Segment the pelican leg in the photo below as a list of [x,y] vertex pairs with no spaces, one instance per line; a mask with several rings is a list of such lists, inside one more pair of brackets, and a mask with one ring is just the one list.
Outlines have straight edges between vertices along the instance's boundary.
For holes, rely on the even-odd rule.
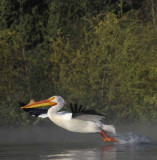
[[100,135],[104,142],[108,141],[109,142],[118,142],[118,140],[114,139],[116,138],[110,137],[103,131],[102,132],[101,130]]

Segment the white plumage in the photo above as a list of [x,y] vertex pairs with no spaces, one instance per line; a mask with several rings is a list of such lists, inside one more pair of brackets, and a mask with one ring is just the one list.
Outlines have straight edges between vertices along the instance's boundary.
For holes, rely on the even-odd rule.
[[[75,132],[86,133],[100,133],[100,134],[104,141],[109,141],[118,142],[113,138],[111,138],[107,136],[105,132],[115,134],[115,127],[112,125],[107,125],[103,124],[101,120],[105,117],[99,114],[86,114],[86,112],[80,112],[79,114],[75,114],[63,111],[61,112],[58,111],[61,110],[65,103],[64,99],[62,97],[58,96],[54,96],[44,101],[34,102],[33,104],[29,104],[21,108],[25,109],[30,108],[34,108],[42,106],[46,106],[51,105],[52,107],[48,109],[47,114],[46,113],[38,115],[38,117],[45,118],[47,117],[53,122],[57,125],[69,131]],[[85,110],[88,111],[92,111],[90,110]]]

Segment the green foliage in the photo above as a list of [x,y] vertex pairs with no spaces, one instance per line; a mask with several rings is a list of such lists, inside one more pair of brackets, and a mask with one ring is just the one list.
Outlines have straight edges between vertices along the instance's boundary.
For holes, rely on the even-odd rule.
[[[106,17],[95,26],[92,33],[88,35],[89,40],[85,46],[81,45],[82,49],[72,49],[73,46],[60,40],[52,45],[53,50],[51,60],[54,65],[53,68],[58,69],[52,72],[53,78],[57,77],[55,85],[66,98],[69,101],[81,102],[90,107],[100,109],[112,116],[120,120],[124,119],[149,120],[150,116],[147,115],[147,107],[151,108],[151,112],[154,112],[152,107],[144,102],[145,97],[153,97],[157,90],[156,81],[157,77],[156,70],[156,53],[155,49],[157,40],[156,36],[156,32],[151,26],[144,26],[141,22],[130,19],[125,16],[118,18],[113,14],[107,14]],[[87,45],[90,48],[86,48]]]
[[22,36],[20,33],[6,29],[1,32],[0,37],[0,75],[1,73],[0,80],[0,99],[2,103],[0,107],[0,112],[4,114],[0,119],[0,125],[15,125],[17,126],[25,124],[31,124],[30,120],[26,120],[27,115],[21,112],[18,102],[25,101],[27,104],[29,100],[33,98],[38,99],[40,95],[40,97],[51,96],[52,84],[50,80],[50,83],[47,74],[49,69],[47,62],[47,57],[45,56],[44,58],[40,57],[43,54],[38,55],[39,52],[32,54],[34,53],[26,50],[28,44],[22,40]]
[[0,112],[2,113],[0,119],[0,125],[6,125],[4,124],[15,125],[25,124],[27,123],[22,121],[24,121],[26,116],[22,114],[18,115],[19,111],[16,102],[20,98],[22,97],[18,96],[23,94],[19,89],[23,89],[19,85],[16,80],[20,73],[23,72],[23,61],[22,48],[24,44],[22,41],[19,33],[5,29],[7,30],[1,31],[0,38],[0,76],[0,85],[1,83],[0,90],[0,101],[2,102],[0,106]]
[[0,126],[14,126],[33,125],[37,124],[40,120],[31,119],[19,109],[18,102],[23,101],[28,103],[31,98],[38,100],[44,99],[54,95],[61,95],[68,103],[71,102],[82,104],[88,108],[99,110],[106,114],[110,120],[131,120],[149,121],[157,122],[157,116],[156,110],[157,106],[157,54],[156,50],[157,46],[157,32],[156,28],[157,24],[156,9],[157,5],[155,0],[133,1],[134,0],[127,1],[121,0],[115,1],[105,0],[107,1],[71,0],[66,1],[60,0],[38,0],[34,1],[28,0],[0,0],[0,76],[0,101],[1,99],[0,111],[1,115],[0,120]]

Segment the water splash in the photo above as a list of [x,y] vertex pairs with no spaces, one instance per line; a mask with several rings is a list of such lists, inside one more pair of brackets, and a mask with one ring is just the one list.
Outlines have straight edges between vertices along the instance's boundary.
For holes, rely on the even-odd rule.
[[137,144],[146,143],[150,143],[150,138],[145,136],[139,135],[141,134],[137,134],[130,132],[126,132],[128,133],[123,133],[117,134],[115,138],[119,141],[120,144]]

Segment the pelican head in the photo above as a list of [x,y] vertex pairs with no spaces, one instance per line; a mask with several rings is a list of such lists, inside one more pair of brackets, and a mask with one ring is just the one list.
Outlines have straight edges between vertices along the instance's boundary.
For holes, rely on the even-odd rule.
[[58,96],[53,96],[49,98],[48,99],[36,102],[31,100],[29,104],[25,106],[21,107],[22,109],[27,108],[34,108],[46,106],[56,106],[56,108],[59,104],[59,106],[63,106],[65,103],[64,99],[62,97]]

